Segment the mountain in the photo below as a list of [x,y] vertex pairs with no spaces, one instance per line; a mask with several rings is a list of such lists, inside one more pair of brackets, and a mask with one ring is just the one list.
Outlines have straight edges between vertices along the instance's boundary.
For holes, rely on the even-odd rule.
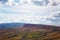
[[23,26],[25,24],[21,23],[2,23],[4,24],[0,24],[0,29],[12,28],[19,27]]
[[54,27],[58,27],[56,28],[60,27],[60,26],[56,26],[50,25],[38,24],[32,24],[20,23],[2,23],[4,24],[0,24],[0,29],[4,29],[13,28],[20,28],[18,27],[27,28],[35,28],[40,29],[38,28],[43,29],[50,29]]
[[60,29],[60,26],[56,26],[50,25],[38,24],[26,24],[22,26],[25,28],[30,28],[34,29],[32,28],[41,29],[49,29],[54,28],[54,27],[58,29],[59,27]]
[[[5,29],[4,30],[2,29],[2,30],[0,30],[0,40],[60,40],[60,27],[57,27],[57,26],[50,26],[50,25],[41,25],[41,24],[26,24],[22,26],[22,27],[20,28],[20,25],[19,28],[10,28],[10,29]],[[10,23],[10,26],[11,24],[19,24],[19,23]],[[50,29],[50,28],[52,28]],[[21,24],[21,23],[20,23]],[[17,27],[17,26],[16,27]],[[55,27],[56,27],[56,28]],[[47,29],[46,29],[47,28]],[[59,29],[59,30],[58,30]]]

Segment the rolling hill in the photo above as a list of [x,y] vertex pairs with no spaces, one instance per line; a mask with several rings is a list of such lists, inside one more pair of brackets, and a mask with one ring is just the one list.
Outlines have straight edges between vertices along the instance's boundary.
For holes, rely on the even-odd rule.
[[[0,29],[2,26],[2,29],[0,31],[0,40],[60,40],[60,27],[58,26],[47,25],[37,24],[29,24],[21,23],[23,24],[19,23],[8,23],[4,24],[0,24]],[[7,26],[6,27],[6,25],[7,25]]]

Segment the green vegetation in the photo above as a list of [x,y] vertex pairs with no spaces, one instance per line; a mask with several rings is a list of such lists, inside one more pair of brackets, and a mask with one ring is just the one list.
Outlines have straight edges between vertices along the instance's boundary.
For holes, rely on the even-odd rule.
[[[60,32],[56,31],[55,32],[55,28],[54,30],[50,30],[50,28],[48,32],[47,30],[49,29],[45,29],[40,30],[36,29],[31,30],[27,29],[29,30],[26,29],[22,31],[14,31],[16,30],[11,31],[13,30],[9,31],[11,30],[4,32],[6,33],[2,32],[4,33],[0,39],[1,40],[55,40],[59,39],[60,40]],[[36,30],[38,31],[35,31]],[[4,37],[4,35],[5,35],[5,36]]]
[[[11,38],[10,40],[50,40],[55,39],[52,37],[55,37],[51,35],[54,35],[55,35],[55,32],[52,32],[48,33],[50,32],[42,32],[38,31],[40,32],[28,32],[24,33],[20,34],[22,33],[17,34],[17,36]],[[52,33],[53,34],[49,34],[51,33]],[[51,38],[49,37],[51,36]],[[56,32],[56,33],[57,33],[58,32]]]

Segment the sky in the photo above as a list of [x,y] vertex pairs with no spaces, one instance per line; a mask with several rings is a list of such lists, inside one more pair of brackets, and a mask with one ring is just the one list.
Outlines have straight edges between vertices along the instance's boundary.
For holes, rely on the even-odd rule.
[[[27,0],[8,0],[8,2],[5,0],[0,0],[0,23],[10,23],[14,22],[21,23],[25,23],[36,24],[40,24],[53,25],[60,26],[60,0],[37,0],[39,1],[33,0],[35,1]],[[47,1],[48,1],[48,2],[47,3]],[[41,6],[41,4],[42,4],[42,5]]]

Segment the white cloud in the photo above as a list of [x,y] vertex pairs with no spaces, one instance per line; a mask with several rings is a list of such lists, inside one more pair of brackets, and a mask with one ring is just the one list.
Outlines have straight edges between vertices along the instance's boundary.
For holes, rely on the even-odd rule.
[[60,2],[60,0],[53,0],[56,2]]
[[[48,24],[52,25],[53,24],[54,26],[54,23],[48,20],[45,19],[49,17],[53,18],[52,17],[54,16],[53,15],[57,14],[53,12],[57,12],[52,10],[59,10],[60,13],[60,6],[55,7],[51,6],[40,6],[42,7],[38,6],[37,6],[33,4],[21,4],[23,5],[19,5],[14,7],[15,6],[7,7],[8,6],[4,7],[6,6],[2,7],[4,6],[0,7],[0,23],[4,23],[15,22],[25,23],[38,24]],[[40,18],[41,16],[44,18]],[[46,16],[46,18],[43,17],[44,16]],[[29,0],[29,2],[30,2],[30,1]],[[12,5],[12,2],[11,3]],[[50,15],[51,15],[52,16],[50,16]],[[30,16],[32,17],[29,17]],[[38,16],[38,17],[37,18],[37,16]],[[58,24],[57,23],[57,25],[58,25]]]
[[2,5],[0,1],[0,7]]
[[8,0],[8,2],[6,2],[7,5],[12,6],[14,2],[14,0]]

